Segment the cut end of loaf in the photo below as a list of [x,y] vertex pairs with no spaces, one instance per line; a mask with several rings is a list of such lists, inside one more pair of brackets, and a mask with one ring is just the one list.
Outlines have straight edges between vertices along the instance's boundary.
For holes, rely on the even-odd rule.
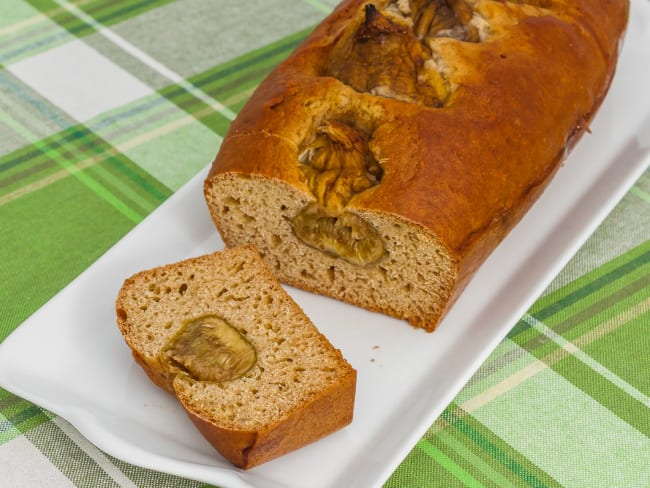
[[[141,272],[126,280],[117,300],[118,325],[137,360],[154,382],[175,394],[201,432],[228,460],[241,467],[250,467],[295,449],[343,427],[352,421],[356,373],[342,356],[317,329],[275,279],[253,246],[223,250],[224,251]],[[256,351],[255,365],[240,378],[222,382],[202,381],[166,368],[162,352],[188,321],[205,316],[217,316],[234,328]],[[321,402],[328,397],[329,411],[322,411]]]
[[450,304],[451,295],[457,272],[456,264],[433,235],[416,224],[389,214],[357,209],[356,214],[373,228],[383,241],[385,253],[379,260],[365,265],[359,265],[310,246],[297,237],[290,221],[312,202],[312,197],[281,181],[259,176],[242,176],[236,173],[223,173],[212,176],[205,184],[205,196],[214,221],[226,243],[230,245],[255,244],[275,275],[285,283],[407,321],[415,327],[433,331]]

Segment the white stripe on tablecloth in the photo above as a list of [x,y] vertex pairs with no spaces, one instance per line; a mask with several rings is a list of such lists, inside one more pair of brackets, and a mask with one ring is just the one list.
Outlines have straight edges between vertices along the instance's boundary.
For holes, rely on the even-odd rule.
[[51,419],[70,439],[102,468],[106,475],[113,479],[121,488],[138,488],[117,466],[113,464],[109,458],[104,453],[98,449],[85,438],[71,425],[66,421],[59,417]]
[[19,436],[0,446],[0,485],[4,487],[37,487],[60,488],[74,488],[74,484],[45,456],[41,453],[37,447],[24,436]]
[[101,35],[119,47],[169,80],[178,85],[208,105],[228,119],[233,120],[236,114],[225,106],[188,82],[180,75],[144,52],[113,31],[105,27],[81,10],[64,0],[55,0],[57,4],[64,8],[81,20],[91,26]]
[[[563,337],[534,317],[529,314],[525,314],[523,320],[531,326],[552,340],[566,351],[575,357],[587,366],[602,376],[633,398],[644,404],[646,407],[650,407],[650,397],[649,397],[599,362],[594,359],[583,351],[577,346]],[[646,300],[650,304],[650,299]]]

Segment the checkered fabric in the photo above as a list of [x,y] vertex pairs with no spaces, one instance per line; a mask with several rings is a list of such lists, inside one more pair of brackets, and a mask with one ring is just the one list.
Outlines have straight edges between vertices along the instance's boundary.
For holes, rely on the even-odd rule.
[[[211,161],[230,122],[264,76],[283,59],[332,8],[336,0],[6,0],[0,2],[0,335],[3,339]],[[646,172],[547,290],[508,335],[390,477],[386,487],[650,487],[650,199],[650,172]],[[98,450],[63,419],[0,388],[0,486],[13,487],[134,487],[195,487],[203,484],[129,465]]]

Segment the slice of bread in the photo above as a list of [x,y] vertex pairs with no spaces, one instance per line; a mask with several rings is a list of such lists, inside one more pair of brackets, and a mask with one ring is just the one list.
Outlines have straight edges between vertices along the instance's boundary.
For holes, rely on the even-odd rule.
[[[247,469],[306,445],[347,425],[352,421],[357,373],[321,333],[280,285],[252,246],[243,246],[140,272],[125,280],[116,300],[117,324],[136,360],[155,384],[176,395],[189,417],[206,439],[227,459],[236,466]],[[205,330],[216,331],[217,339],[206,336]]]

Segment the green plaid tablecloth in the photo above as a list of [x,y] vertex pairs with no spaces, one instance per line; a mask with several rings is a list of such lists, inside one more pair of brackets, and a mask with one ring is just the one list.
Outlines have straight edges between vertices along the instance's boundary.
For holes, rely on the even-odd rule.
[[[0,342],[211,160],[228,125],[262,78],[333,8],[336,0],[1,0],[0,15]],[[650,487],[650,173],[646,171],[607,219],[504,340],[386,482],[387,487],[520,486],[545,487]],[[139,468],[113,458],[94,447],[66,421],[0,388],[0,487],[204,486],[197,482]]]

